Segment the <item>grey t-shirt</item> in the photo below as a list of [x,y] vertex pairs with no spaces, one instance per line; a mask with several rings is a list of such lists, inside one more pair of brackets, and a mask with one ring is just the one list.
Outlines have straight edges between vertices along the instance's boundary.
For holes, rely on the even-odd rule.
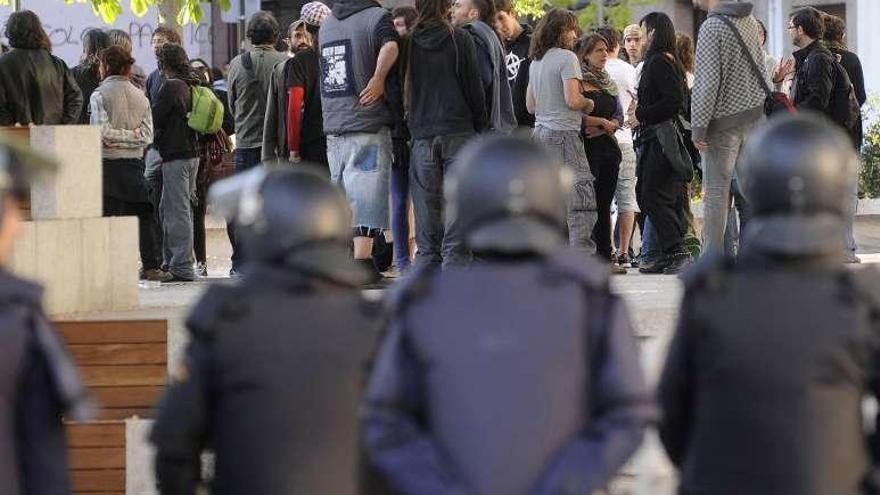
[[536,102],[535,115],[535,125],[540,126],[553,130],[572,130],[576,131],[581,130],[582,112],[571,110],[566,103],[564,93],[564,82],[569,79],[582,79],[581,67],[576,55],[572,51],[559,48],[552,48],[539,60],[535,60],[531,63],[529,71],[529,79]]

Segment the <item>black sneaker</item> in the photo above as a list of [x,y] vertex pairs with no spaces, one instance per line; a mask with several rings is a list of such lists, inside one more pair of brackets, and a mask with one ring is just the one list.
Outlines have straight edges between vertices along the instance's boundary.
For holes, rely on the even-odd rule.
[[625,266],[613,261],[610,264],[610,270],[612,275],[623,275],[627,274],[627,270]]
[[206,262],[197,262],[194,266],[194,270],[197,277],[203,278],[208,276],[207,267]]
[[693,258],[688,250],[682,252],[678,252],[671,254],[667,257],[667,263],[662,273],[667,274],[679,274],[686,266],[692,262]]
[[640,262],[638,269],[640,273],[649,274],[662,274],[668,263],[666,257],[653,257],[653,256],[645,259]]
[[619,266],[623,267],[624,269],[631,268],[638,268],[638,263],[631,259],[629,255],[625,254],[618,254],[615,258],[615,263]]
[[375,265],[374,260],[370,258],[371,259],[354,259],[355,263],[361,264],[369,275],[369,278],[363,283],[362,288],[368,289],[371,288],[378,288],[384,285],[385,278]]

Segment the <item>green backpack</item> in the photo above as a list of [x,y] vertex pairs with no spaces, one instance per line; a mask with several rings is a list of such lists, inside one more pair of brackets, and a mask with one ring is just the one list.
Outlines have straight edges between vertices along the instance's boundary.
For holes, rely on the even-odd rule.
[[191,110],[187,115],[187,123],[190,128],[202,134],[213,134],[219,131],[222,126],[224,115],[224,108],[222,103],[211,88],[200,86],[193,86],[191,89],[191,99],[192,101]]

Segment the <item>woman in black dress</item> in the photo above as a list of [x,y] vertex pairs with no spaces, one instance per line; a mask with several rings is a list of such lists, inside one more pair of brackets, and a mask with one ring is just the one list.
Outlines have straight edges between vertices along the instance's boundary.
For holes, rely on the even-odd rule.
[[644,17],[641,22],[642,29],[648,34],[649,45],[639,83],[636,117],[639,134],[637,149],[638,158],[637,173],[637,195],[640,208],[651,220],[662,256],[658,262],[640,266],[640,271],[644,273],[677,273],[692,259],[685,245],[685,236],[687,229],[686,203],[687,199],[682,193],[685,180],[666,157],[656,137],[656,130],[663,125],[669,125],[686,110],[687,92],[684,69],[674,56],[676,48],[676,38],[673,24],[667,15],[659,12],[652,12]]
[[[618,96],[618,87],[605,69],[608,58],[608,41],[600,34],[591,34],[581,38],[575,48],[581,63],[583,75],[583,88],[585,97],[594,101],[595,106],[590,115],[584,118],[584,145],[590,169],[595,178],[594,186],[596,191],[598,219],[593,231],[593,238],[597,247],[597,254],[610,262],[613,254],[611,236],[611,204],[614,197],[622,155],[614,135],[623,122],[623,113]],[[625,269],[612,265],[620,273],[626,273]]]

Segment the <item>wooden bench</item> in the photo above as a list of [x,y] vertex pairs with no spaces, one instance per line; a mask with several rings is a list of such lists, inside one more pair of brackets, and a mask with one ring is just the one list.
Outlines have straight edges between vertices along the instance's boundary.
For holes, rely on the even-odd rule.
[[123,419],[113,421],[100,421],[84,423],[67,423],[67,432],[72,485],[75,495],[124,495],[126,488],[126,448],[126,427]]
[[87,385],[101,405],[99,420],[83,423],[67,422],[67,429],[73,490],[76,495],[124,495],[126,487],[126,430],[125,419],[135,416],[152,418],[153,408],[167,382],[167,320],[122,320],[118,321],[67,321],[55,323],[79,367]]
[[124,320],[120,321],[68,321],[56,323],[83,375],[85,382],[102,407],[99,420],[123,419],[135,416],[150,418],[153,414],[152,410],[167,382],[167,320]]

